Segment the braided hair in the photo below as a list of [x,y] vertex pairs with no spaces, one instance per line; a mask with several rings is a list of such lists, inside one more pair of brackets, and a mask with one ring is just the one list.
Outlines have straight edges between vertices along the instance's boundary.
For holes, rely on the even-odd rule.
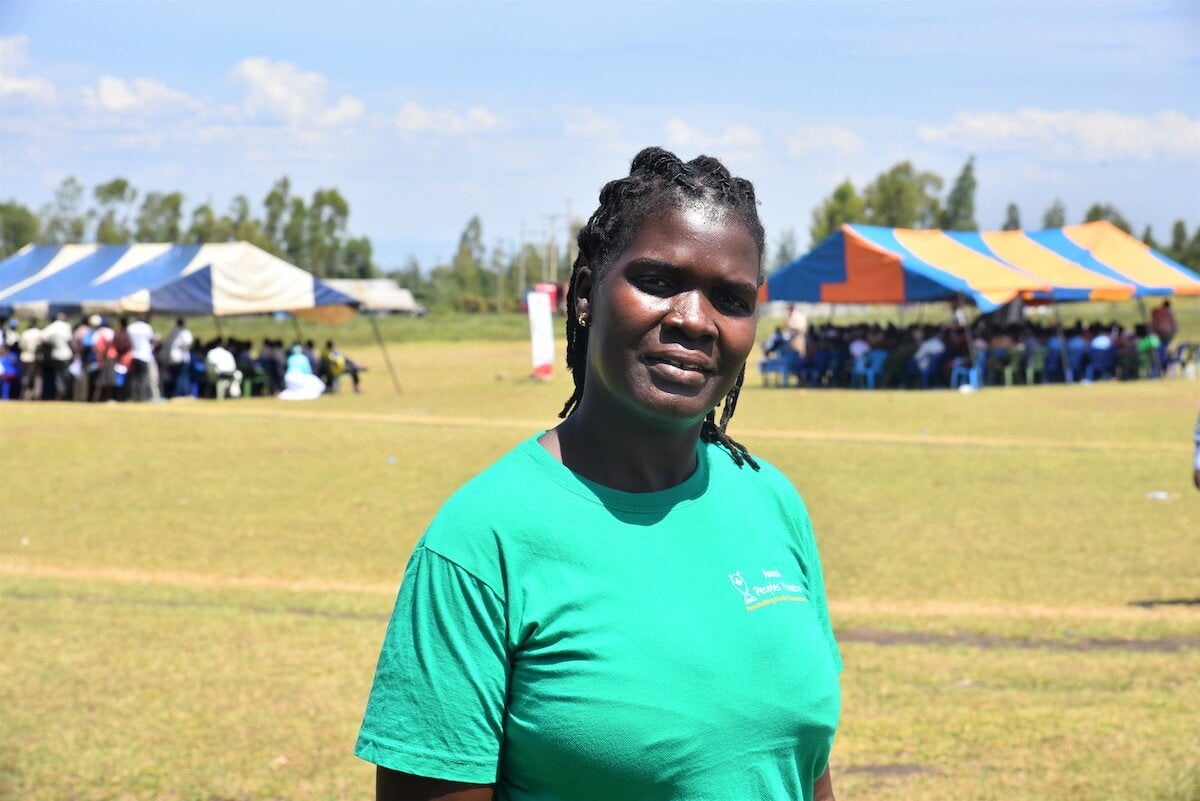
[[[565,419],[579,408],[587,376],[588,329],[578,324],[578,279],[583,267],[590,268],[594,282],[598,282],[610,266],[633,241],[641,227],[652,217],[691,203],[704,202],[731,212],[743,223],[755,242],[760,260],[758,283],[762,284],[761,260],[765,243],[764,229],[759,219],[753,185],[745,179],[733,176],[718,159],[708,156],[700,156],[686,163],[670,152],[658,147],[649,147],[634,156],[629,176],[606,183],[600,193],[600,205],[577,235],[578,255],[573,264],[567,295],[566,338],[566,365],[573,375],[574,391],[558,416]],[[703,440],[723,447],[737,465],[748,464],[757,471],[759,466],[745,447],[728,436],[726,428],[734,413],[745,373],[744,364],[733,386],[726,396],[718,423],[715,409],[710,410],[702,424],[700,435]]]

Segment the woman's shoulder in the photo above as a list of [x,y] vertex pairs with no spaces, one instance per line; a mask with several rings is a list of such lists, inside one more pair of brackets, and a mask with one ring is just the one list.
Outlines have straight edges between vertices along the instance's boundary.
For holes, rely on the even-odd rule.
[[454,558],[460,554],[470,554],[474,558],[494,559],[496,554],[516,545],[514,539],[520,537],[551,503],[550,494],[552,483],[545,480],[536,461],[529,452],[530,443],[537,443],[532,438],[519,444],[463,484],[446,499],[429,525],[421,541],[422,545],[446,557]]

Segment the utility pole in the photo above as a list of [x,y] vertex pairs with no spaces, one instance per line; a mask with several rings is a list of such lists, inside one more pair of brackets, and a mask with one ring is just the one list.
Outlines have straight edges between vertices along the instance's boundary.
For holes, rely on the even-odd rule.
[[518,297],[518,305],[523,299],[526,288],[526,268],[525,261],[526,249],[525,224],[523,220],[520,229],[520,240],[518,256],[518,285],[517,289]]
[[498,252],[495,263],[496,273],[496,314],[502,313],[502,294],[504,279],[504,254],[503,239],[501,239],[498,248]]
[[570,199],[566,199],[566,225],[567,243],[568,269],[573,271],[576,255],[576,237],[572,235],[573,219]]
[[550,283],[557,283],[558,279],[558,256],[556,242],[556,227],[558,216],[556,213],[546,215],[549,225],[549,236],[547,258],[546,264],[543,273],[543,281]]

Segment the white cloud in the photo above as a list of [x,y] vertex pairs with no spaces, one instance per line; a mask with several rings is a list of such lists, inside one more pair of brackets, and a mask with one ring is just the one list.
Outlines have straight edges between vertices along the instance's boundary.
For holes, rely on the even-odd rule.
[[571,113],[564,125],[564,132],[569,135],[587,138],[609,139],[619,136],[621,132],[620,126],[613,121],[600,115],[590,108],[584,107]]
[[251,118],[266,116],[284,120],[292,127],[331,127],[344,126],[357,120],[364,110],[363,102],[353,96],[345,95],[332,104],[327,100],[328,80],[319,73],[302,71],[296,65],[286,62],[274,62],[262,56],[243,60],[234,66],[232,75],[248,86],[243,105],[244,112]]
[[83,90],[84,103],[91,110],[118,114],[137,113],[144,115],[167,113],[184,110],[197,111],[201,109],[201,103],[184,92],[173,89],[158,81],[146,78],[136,78],[130,81],[111,76],[102,76],[95,87],[88,87]]
[[395,128],[403,134],[432,133],[457,135],[483,133],[497,129],[501,124],[500,118],[484,106],[472,106],[463,115],[451,110],[427,109],[413,102],[406,102],[400,109],[394,119]]
[[52,102],[56,97],[56,90],[52,83],[39,77],[20,75],[28,61],[28,36],[23,35],[0,36],[0,96],[24,96],[40,102]]
[[973,151],[990,148],[1027,151],[1057,159],[1094,161],[1108,159],[1130,159],[1147,160],[1162,158],[1173,160],[1194,161],[1200,158],[1200,122],[1178,111],[1169,110],[1150,116],[1135,116],[1107,110],[1082,111],[1072,110],[1054,111],[1030,108],[1011,112],[964,112],[956,114],[948,125],[918,127],[918,138],[927,143],[950,145]]
[[757,149],[762,141],[761,135],[755,130],[747,126],[736,124],[728,125],[722,133],[714,135],[706,133],[677,118],[671,118],[665,125],[666,136],[669,144],[675,148],[685,148],[689,150],[715,150],[728,157],[731,151],[743,153]]
[[812,126],[795,129],[786,139],[788,156],[798,157],[814,154],[835,154],[845,156],[855,155],[863,150],[864,140],[857,134],[849,130],[833,126]]
[[29,60],[27,55],[29,39],[27,35],[21,34],[10,36],[0,36],[0,73],[11,74],[20,71]]

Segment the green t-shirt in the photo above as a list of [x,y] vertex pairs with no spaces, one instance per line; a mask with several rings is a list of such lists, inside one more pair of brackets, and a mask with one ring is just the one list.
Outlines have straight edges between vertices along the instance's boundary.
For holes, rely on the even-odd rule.
[[411,556],[385,639],[355,753],[365,760],[402,772],[463,782],[495,783],[497,801],[586,801],[714,799],[812,799],[812,784],[826,766],[840,710],[840,657],[829,623],[821,567],[808,515],[792,484],[772,466],[739,468],[719,446],[699,443],[697,469],[681,485],[657,493],[625,493],[597,485],[568,470],[531,438],[454,493],[442,508]]

